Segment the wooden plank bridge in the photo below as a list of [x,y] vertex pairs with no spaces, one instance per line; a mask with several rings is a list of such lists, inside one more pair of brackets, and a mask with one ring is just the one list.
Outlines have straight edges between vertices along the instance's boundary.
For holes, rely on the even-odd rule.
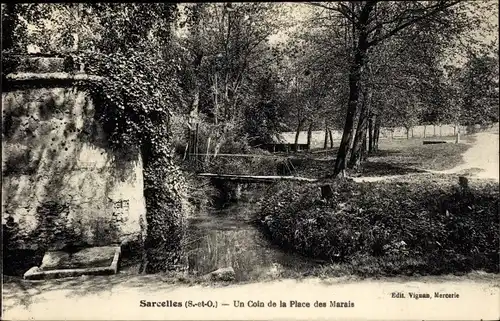
[[253,158],[261,158],[284,159],[305,159],[307,154],[316,154],[333,153],[337,149],[321,149],[319,150],[311,150],[304,153],[300,153],[295,155],[294,154],[284,153],[262,154],[234,154],[216,153],[218,154],[211,153],[205,154],[207,153],[192,153],[189,155],[193,156],[212,157],[212,158],[221,157],[230,157]]
[[316,182],[317,179],[303,177],[293,176],[266,176],[244,175],[225,174],[205,173],[199,173],[198,176],[208,178],[221,180],[230,181],[241,183],[272,183],[282,181],[312,182]]

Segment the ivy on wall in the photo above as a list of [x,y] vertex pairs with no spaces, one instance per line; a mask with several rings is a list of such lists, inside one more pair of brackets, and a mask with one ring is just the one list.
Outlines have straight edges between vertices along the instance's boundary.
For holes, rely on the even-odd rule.
[[182,203],[185,193],[185,181],[178,167],[173,163],[173,149],[170,143],[169,121],[171,110],[183,104],[181,90],[174,79],[175,71],[169,62],[150,55],[146,52],[134,51],[109,54],[83,53],[73,58],[78,62],[83,62],[87,67],[86,73],[105,76],[104,80],[91,84],[89,90],[94,100],[97,120],[102,124],[112,149],[119,158],[132,153],[141,153],[144,167],[144,195],[146,200],[147,236],[144,242],[147,260],[145,267],[147,273],[161,272],[173,268],[180,263],[182,252],[181,244],[185,229],[185,222]]

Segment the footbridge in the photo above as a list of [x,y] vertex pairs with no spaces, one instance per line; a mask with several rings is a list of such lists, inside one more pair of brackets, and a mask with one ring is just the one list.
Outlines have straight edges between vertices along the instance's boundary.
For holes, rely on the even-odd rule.
[[219,180],[236,182],[237,183],[273,183],[281,181],[311,182],[316,182],[317,179],[303,177],[293,176],[267,176],[245,175],[224,174],[208,173],[199,173],[198,176],[203,177]]

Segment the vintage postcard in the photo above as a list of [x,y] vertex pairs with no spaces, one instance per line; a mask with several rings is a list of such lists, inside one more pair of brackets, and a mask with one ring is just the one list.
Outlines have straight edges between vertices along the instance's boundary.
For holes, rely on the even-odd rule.
[[441,320],[500,319],[499,110],[498,2],[492,0],[370,1],[293,2],[75,3],[2,3],[2,319],[9,320]]

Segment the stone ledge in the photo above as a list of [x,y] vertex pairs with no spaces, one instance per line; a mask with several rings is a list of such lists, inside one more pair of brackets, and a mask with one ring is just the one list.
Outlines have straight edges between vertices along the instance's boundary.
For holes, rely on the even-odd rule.
[[20,72],[18,73],[11,73],[6,76],[6,80],[11,81],[23,82],[26,81],[38,81],[43,80],[47,81],[52,80],[58,81],[62,80],[73,81],[100,81],[104,79],[104,77],[94,75],[90,75],[83,73],[70,73],[64,72],[42,73]]
[[43,270],[38,267],[32,267],[24,274],[23,278],[29,280],[52,279],[57,278],[72,277],[86,275],[109,275],[116,274],[118,270],[118,265],[121,252],[121,246],[116,246],[115,251],[112,262],[109,266],[101,267],[81,268],[69,269],[65,269]]
[[15,73],[9,73],[3,77],[2,88],[3,92],[5,92],[22,89],[65,87],[84,86],[94,83],[98,83],[105,79],[105,77],[94,75],[89,75],[81,72],[73,73],[64,72],[44,73],[17,72]]

